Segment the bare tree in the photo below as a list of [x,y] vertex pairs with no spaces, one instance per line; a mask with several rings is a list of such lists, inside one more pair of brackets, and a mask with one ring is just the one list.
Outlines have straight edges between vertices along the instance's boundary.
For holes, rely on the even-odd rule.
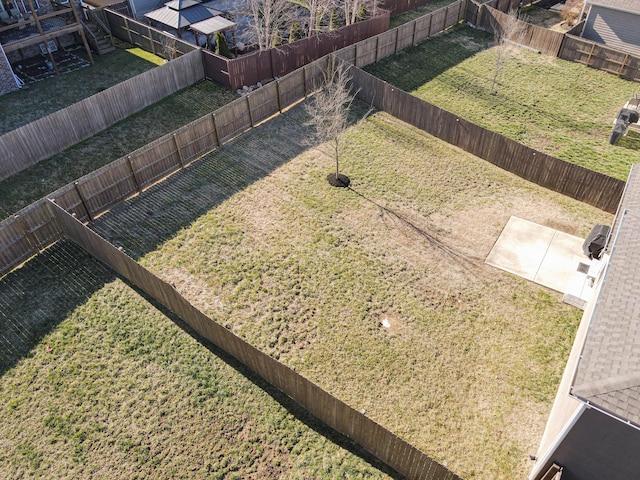
[[242,40],[248,44],[257,44],[261,50],[269,49],[278,45],[286,35],[289,29],[294,6],[289,0],[245,0],[238,5],[235,14],[248,17],[250,27]]
[[340,173],[340,157],[341,137],[347,126],[349,110],[357,92],[353,92],[349,84],[351,77],[348,72],[350,67],[344,62],[331,56],[328,67],[324,74],[324,81],[321,87],[306,105],[306,111],[312,118],[305,124],[314,127],[315,132],[309,143],[320,143],[331,142],[333,151],[332,155],[335,161],[335,171],[326,178],[333,186],[347,187],[350,182],[348,177]]
[[343,7],[345,20],[345,24],[349,25],[365,19],[365,18],[377,15],[381,0],[343,0]]
[[502,69],[508,57],[508,52],[511,45],[520,43],[524,34],[524,22],[520,21],[517,16],[517,12],[512,10],[504,16],[502,21],[494,26],[494,34],[497,46],[497,57],[491,89],[491,93],[497,93],[496,86]]
[[168,61],[174,60],[177,56],[177,45],[176,38],[167,34],[165,34],[161,39],[162,50],[164,54],[164,58]]

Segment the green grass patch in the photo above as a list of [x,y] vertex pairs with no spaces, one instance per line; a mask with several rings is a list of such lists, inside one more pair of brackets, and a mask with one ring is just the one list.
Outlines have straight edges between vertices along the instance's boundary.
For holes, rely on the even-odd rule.
[[[156,56],[118,41],[116,50],[104,55],[93,55],[94,65],[39,82],[29,83],[27,88],[0,96],[0,110],[4,113],[0,119],[0,135],[24,125],[79,101],[159,65],[163,60]],[[85,58],[87,53],[77,49],[74,53]]]
[[[348,131],[342,163],[343,172],[351,177],[353,189],[334,189],[324,179],[334,166],[324,146],[306,151],[298,146],[309,134],[300,108],[247,133],[154,190],[102,217],[93,227],[168,281],[209,315],[272,356],[285,363],[444,463],[464,478],[512,479],[525,477],[531,465],[527,455],[535,453],[582,312],[561,302],[561,295],[484,265],[484,260],[511,214],[577,235],[586,235],[594,223],[609,223],[612,216],[533,185],[443,143],[380,112]],[[123,332],[121,343],[138,342]],[[128,347],[146,352],[146,345]]]
[[[31,324],[42,307],[46,312],[43,329],[23,356],[14,356],[5,347],[0,353],[3,374],[0,378],[0,478],[106,478],[110,479],[157,478],[390,478],[388,474],[361,458],[358,451],[346,440],[333,434],[289,399],[254,377],[219,351],[206,348],[149,302],[72,244],[63,242],[44,255],[53,257],[31,263],[0,282],[0,324],[4,339],[11,323]],[[31,283],[30,296],[48,296],[50,302],[29,302],[22,306],[15,299],[16,291]],[[33,278],[47,261],[47,269],[56,282],[33,285]],[[54,300],[57,295],[75,299],[76,305],[70,309]],[[24,328],[22,336],[32,331]]]
[[413,10],[396,15],[393,15],[390,20],[390,28],[394,28],[405,23],[407,23],[420,17],[451,4],[455,0],[434,0],[429,3],[416,8]]
[[25,170],[5,180],[0,183],[0,218],[4,218],[62,186],[105,165],[190,122],[229,103],[237,96],[228,89],[213,82],[203,81],[184,89],[152,105],[88,139]]
[[637,84],[604,72],[523,49],[509,48],[495,85],[493,80],[496,70],[498,50],[491,35],[463,26],[457,26],[449,31],[366,68],[369,72],[386,81],[427,101],[491,130],[550,155],[620,179],[625,179],[640,150],[640,135],[632,131],[615,146],[608,143],[613,121],[618,111],[633,94]]

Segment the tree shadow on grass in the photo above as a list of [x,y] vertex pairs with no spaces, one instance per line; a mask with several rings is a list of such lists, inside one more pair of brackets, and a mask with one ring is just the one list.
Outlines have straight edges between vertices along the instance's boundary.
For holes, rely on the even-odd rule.
[[[386,79],[395,86],[407,92],[412,92],[428,82],[434,79],[453,67],[472,57],[479,51],[489,49],[493,44],[493,35],[484,31],[480,31],[466,25],[457,25],[442,33],[420,43],[409,47],[399,53],[363,68],[369,73],[379,78]],[[423,65],[415,65],[415,59],[423,59]]]
[[[308,133],[302,108],[297,108],[241,136],[195,164],[134,198],[119,205],[89,226],[134,258],[151,251],[209,210],[260,179],[304,151],[302,140]],[[22,359],[29,356],[42,339],[101,287],[117,278],[115,273],[69,240],[61,240],[21,268],[5,276],[0,283],[0,375],[5,373]],[[181,319],[159,306],[152,298],[132,287],[191,336],[263,390],[299,420],[340,447],[352,453],[391,477],[404,478],[346,437],[326,425],[289,397],[272,386],[230,355],[196,334]]]

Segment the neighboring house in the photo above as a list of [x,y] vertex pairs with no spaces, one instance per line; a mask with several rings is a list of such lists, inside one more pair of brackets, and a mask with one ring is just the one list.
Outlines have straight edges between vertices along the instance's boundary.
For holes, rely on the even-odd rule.
[[8,59],[0,42],[0,95],[19,89],[19,82],[16,78],[13,71]]
[[[612,227],[603,261],[606,265],[597,281],[596,290],[584,313],[538,452],[538,457],[529,479],[534,480],[547,480],[559,478],[563,480],[635,480],[640,478],[640,164],[636,164],[632,169]],[[563,473],[556,473],[561,466]]]
[[14,73],[20,69],[28,59],[37,59],[42,64],[58,73],[58,61],[60,57],[56,52],[61,52],[67,47],[78,44],[78,38],[84,45],[90,59],[92,59],[82,23],[78,13],[78,6],[68,0],[6,0],[0,0],[0,94],[14,90],[18,83]]
[[583,38],[607,45],[617,50],[622,50],[634,55],[640,55],[640,0],[586,0],[584,5],[583,16],[586,12],[586,19],[582,34]]

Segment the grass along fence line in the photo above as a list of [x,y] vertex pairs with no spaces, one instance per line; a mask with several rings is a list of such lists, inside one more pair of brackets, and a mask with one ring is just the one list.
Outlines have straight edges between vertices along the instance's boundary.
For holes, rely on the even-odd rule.
[[172,132],[195,120],[216,110],[239,97],[225,87],[208,81],[204,80],[179,91],[102,131],[88,139],[42,161],[0,183],[0,218],[5,218],[43,197],[106,165],[143,147],[153,139],[157,139]]
[[3,180],[107,128],[113,124],[183,88],[187,87],[204,78],[204,72],[199,52],[193,52],[177,59],[124,81],[77,103],[4,134],[0,138],[0,143],[3,147],[0,153],[0,180]]
[[[325,57],[246,96],[239,98],[227,105],[91,173],[59,189],[47,196],[81,221],[92,221],[114,205],[131,196],[138,194],[162,179],[187,166],[200,157],[269,117],[287,108],[313,91],[321,81],[323,68],[329,58]],[[45,199],[41,199],[0,223],[0,276],[5,274],[29,258],[60,239],[59,232],[48,212]]]
[[378,108],[449,143],[490,162],[531,182],[589,204],[610,213],[616,213],[626,182],[556,158],[534,150],[504,136],[476,125],[456,115],[405,92],[361,70],[356,70],[352,72],[354,86],[363,100],[370,102]]
[[66,236],[72,240],[93,256],[138,287],[152,298],[185,321],[194,331],[238,360],[272,385],[293,399],[326,424],[357,443],[380,460],[407,478],[419,480],[459,480],[460,478],[425,454],[383,427],[302,376],[294,370],[262,352],[207,316],[195,307],[172,286],[158,277],[77,220],[63,209],[51,203],[55,215]]
[[515,47],[509,48],[493,85],[499,53],[492,35],[463,25],[452,28],[448,33],[405,49],[403,54],[387,58],[365,68],[367,72],[464,119],[543,153],[625,181],[640,148],[640,136],[632,131],[614,147],[608,143],[613,121],[618,111],[631,96],[636,88],[636,83],[580,64],[546,56]]

